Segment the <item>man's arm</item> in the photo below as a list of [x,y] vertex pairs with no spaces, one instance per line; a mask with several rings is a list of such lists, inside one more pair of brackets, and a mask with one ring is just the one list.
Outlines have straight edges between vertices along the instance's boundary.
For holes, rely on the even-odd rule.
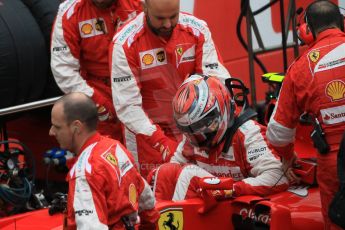
[[[234,188],[236,196],[243,195],[254,194],[264,196],[285,190],[288,186],[287,178],[285,177],[281,162],[275,157],[266,140],[265,139],[265,128],[254,121],[250,120],[243,124],[239,129],[242,135],[241,142],[237,144],[241,146],[245,153],[242,156],[244,162],[246,162],[246,169],[249,173],[249,176],[241,181],[235,183]],[[239,141],[239,138],[234,139]]]
[[74,2],[69,6],[70,3],[64,1],[60,6],[53,28],[51,44],[51,68],[55,79],[59,87],[64,93],[77,92],[82,92],[91,97],[94,92],[93,90],[80,75],[80,41],[81,39],[79,33],[77,20],[75,15],[73,15],[76,2]]
[[[268,125],[266,134],[268,140],[277,153],[288,160],[290,160],[294,155],[294,143],[295,137],[296,127],[298,123],[299,115],[304,111],[300,111],[295,95],[296,94],[292,77],[293,70],[290,68],[284,80],[279,96],[278,100],[276,104]],[[296,72],[295,74],[300,74]]]

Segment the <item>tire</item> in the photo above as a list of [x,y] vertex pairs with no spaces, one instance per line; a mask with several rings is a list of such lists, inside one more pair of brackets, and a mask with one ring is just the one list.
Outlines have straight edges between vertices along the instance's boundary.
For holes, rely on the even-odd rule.
[[47,54],[49,58],[48,68],[47,73],[47,83],[44,91],[42,97],[47,98],[58,96],[63,94],[57,85],[52,74],[50,66],[50,44],[52,27],[61,1],[59,0],[21,0],[29,9],[34,17],[40,28],[44,37],[47,50]]
[[37,23],[26,6],[19,0],[2,0],[0,6],[0,94],[0,109],[6,107],[12,106],[29,102],[39,99],[42,95],[46,84],[46,79],[48,63],[48,58],[44,38]]

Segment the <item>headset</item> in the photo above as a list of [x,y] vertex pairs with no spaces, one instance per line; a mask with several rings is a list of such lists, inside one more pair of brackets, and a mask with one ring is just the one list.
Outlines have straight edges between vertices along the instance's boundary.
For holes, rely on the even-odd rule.
[[[324,1],[326,1],[336,6],[340,9],[345,9],[341,7],[330,1],[324,0],[318,0],[320,1],[315,1],[308,5],[306,9],[304,11],[304,15],[300,17],[299,22],[303,16],[303,19],[304,17],[304,23],[300,23],[300,21],[297,25],[297,32],[299,40],[300,40],[306,44],[309,45],[314,41],[316,36],[315,35],[314,24],[313,19],[308,15],[311,13],[307,13],[310,11],[311,6],[317,2]],[[339,19],[340,30],[344,32],[344,26],[345,20],[344,22],[344,17],[341,13]],[[299,8],[296,13],[299,14],[298,12]]]

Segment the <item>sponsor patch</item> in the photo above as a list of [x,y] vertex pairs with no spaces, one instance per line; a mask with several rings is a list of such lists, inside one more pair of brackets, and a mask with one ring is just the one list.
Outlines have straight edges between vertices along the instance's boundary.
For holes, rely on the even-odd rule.
[[89,210],[84,209],[80,210],[76,210],[75,212],[75,215],[81,216],[85,215],[86,216],[90,216],[88,215],[93,214],[93,210]]
[[137,192],[136,187],[132,182],[129,187],[129,202],[133,205],[131,206],[135,207],[135,205],[137,202]]
[[154,49],[145,51],[139,53],[141,61],[141,68],[144,69],[152,68],[158,66],[162,65],[167,64],[166,52],[165,51],[163,48],[158,48]]
[[345,105],[341,105],[341,106],[334,107],[320,110],[322,117],[324,123],[328,125],[333,124],[342,123],[340,122],[345,122]]
[[328,83],[325,90],[326,95],[332,100],[330,101],[336,101],[343,100],[345,97],[345,84],[343,81],[339,80],[335,80]]
[[166,57],[164,56],[166,56],[164,50],[161,50],[156,53],[156,57],[158,61],[158,62],[162,62],[165,61]]
[[183,52],[183,48],[181,47],[177,47],[176,49],[176,53],[181,56]]
[[257,159],[261,156],[264,155],[267,150],[267,146],[261,146],[263,147],[253,148],[248,150],[247,153],[247,158],[249,162],[253,161]]
[[309,58],[312,62],[316,63],[314,62],[317,62],[320,56],[320,52],[318,51],[311,51],[313,52],[309,53]]
[[170,208],[161,211],[159,220],[158,221],[159,230],[175,229],[178,230],[183,229],[183,209],[181,208]]
[[187,43],[185,44],[181,44],[177,45],[176,52],[176,63],[177,67],[182,63],[195,61],[195,44]]
[[108,154],[107,152],[105,159],[110,163],[115,166],[119,165],[118,164],[116,158],[109,152]]
[[79,23],[80,36],[83,38],[94,37],[92,36],[101,35],[107,33],[107,30],[105,22],[103,18],[93,18],[95,19],[91,19],[80,22]]
[[120,82],[124,82],[129,81],[131,80],[131,76],[127,76],[123,77],[113,78],[113,82],[118,82],[116,83]]
[[67,46],[62,46],[60,47],[53,47],[52,51],[55,52],[60,52],[67,51]]
[[206,68],[211,69],[218,69],[218,65],[219,67],[218,63],[212,63],[205,65]]
[[208,178],[204,179],[204,183],[212,185],[215,185],[220,183],[220,179],[216,177],[212,177],[214,178]]

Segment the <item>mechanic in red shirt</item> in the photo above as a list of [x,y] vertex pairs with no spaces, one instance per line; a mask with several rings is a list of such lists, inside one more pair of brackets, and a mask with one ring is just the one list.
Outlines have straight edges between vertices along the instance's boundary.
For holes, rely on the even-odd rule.
[[295,130],[301,114],[307,112],[317,119],[324,133],[324,137],[317,140],[315,144],[320,144],[325,140],[328,144],[329,150],[325,147],[319,149],[317,160],[318,165],[317,176],[320,189],[323,216],[325,220],[325,229],[338,229],[328,218],[328,205],[338,189],[337,168],[337,154],[342,134],[345,128],[345,34],[343,31],[344,21],[337,5],[329,1],[316,1],[307,7],[305,14],[305,19],[308,28],[314,37],[314,41],[308,48],[289,68],[283,83],[278,100],[273,114],[268,125],[267,134],[267,138],[280,155],[284,156],[287,167],[295,161],[294,146]]
[[[257,195],[264,196],[286,190],[288,186],[288,181],[284,174],[280,160],[276,158],[274,151],[268,146],[265,135],[266,129],[251,118],[255,113],[239,123],[239,113],[226,87],[218,78],[195,74],[190,77],[182,84],[173,100],[174,117],[178,127],[185,137],[171,158],[170,163],[163,164],[150,175],[148,180],[153,184],[153,189],[157,200],[181,200],[198,196],[200,188],[199,179],[205,177],[226,177],[231,178],[235,181],[228,191],[216,191],[216,198],[222,198],[245,195]],[[194,146],[194,153],[192,154],[184,149],[186,140]]]
[[159,213],[154,208],[155,200],[150,187],[137,171],[131,155],[120,142],[100,135],[96,130],[98,119],[96,105],[89,97],[82,93],[72,93],[64,96],[55,103],[52,110],[51,119],[52,125],[48,135],[54,136],[59,143],[61,148],[69,150],[74,153],[77,153],[76,162],[70,170],[67,177],[69,184],[67,211],[67,224],[66,229],[124,229],[124,221],[129,225],[133,225],[140,221],[140,225],[141,229],[154,229],[156,223],[159,217]]
[[98,129],[101,134],[110,136],[121,141],[122,137],[121,126],[116,116],[112,101],[110,85],[110,76],[108,60],[108,47],[118,27],[141,11],[141,5],[139,0],[65,0],[60,6],[53,29],[51,44],[51,66],[54,77],[59,87],[64,93],[77,92],[82,92],[91,97],[98,106],[99,120],[100,120]]
[[125,126],[125,143],[128,149],[133,153],[140,165],[141,172],[145,175],[164,160],[165,156],[175,151],[180,134],[173,122],[171,101],[176,92],[178,87],[186,77],[195,72],[214,74],[223,79],[230,78],[229,74],[222,64],[211,35],[209,28],[205,22],[191,15],[179,12],[180,0],[146,0],[143,14],[139,14],[136,18],[126,25],[115,35],[111,49],[111,79],[113,100],[118,117]]

